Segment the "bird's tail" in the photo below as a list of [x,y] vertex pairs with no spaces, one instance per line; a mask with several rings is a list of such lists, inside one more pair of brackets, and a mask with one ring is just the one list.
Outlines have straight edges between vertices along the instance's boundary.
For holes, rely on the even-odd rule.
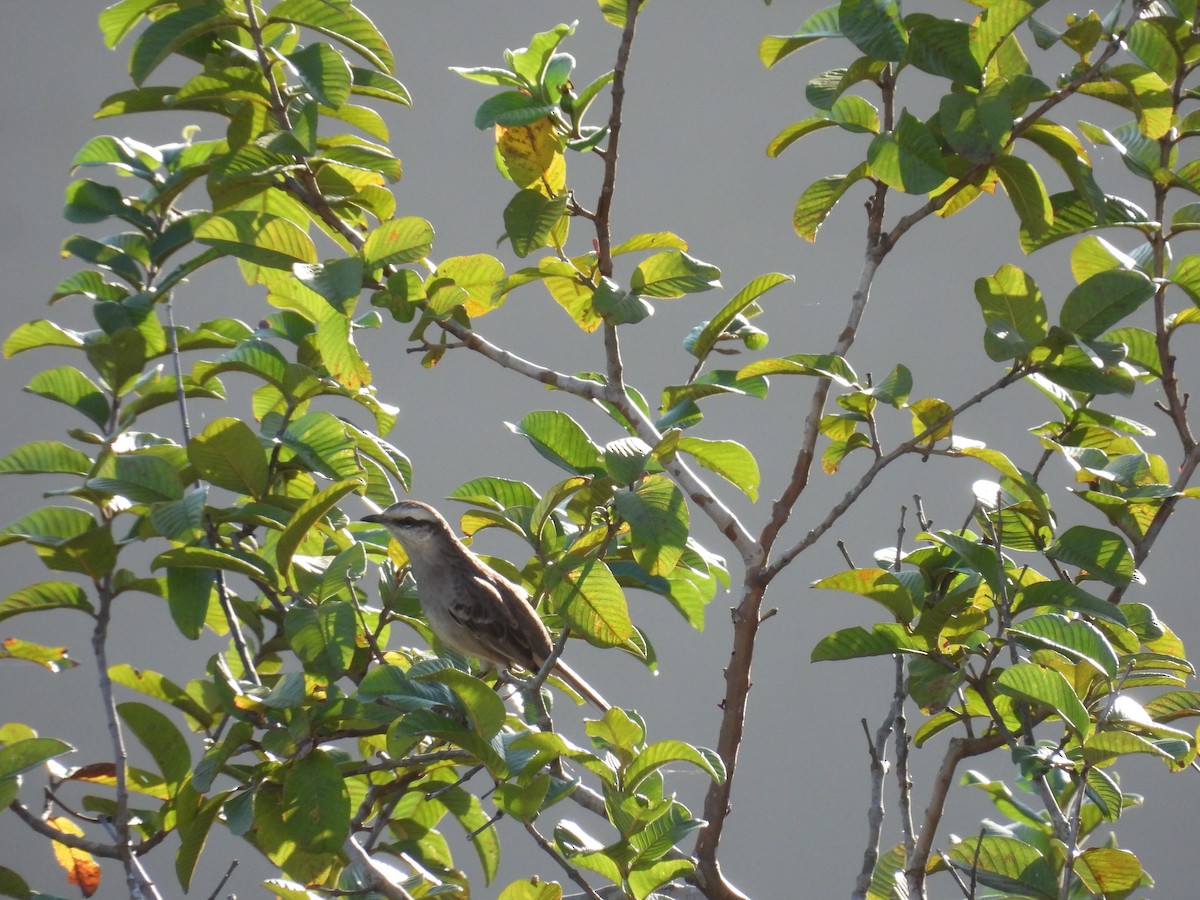
[[603,713],[612,707],[606,700],[579,675],[562,660],[558,660],[552,673],[560,678],[566,685]]

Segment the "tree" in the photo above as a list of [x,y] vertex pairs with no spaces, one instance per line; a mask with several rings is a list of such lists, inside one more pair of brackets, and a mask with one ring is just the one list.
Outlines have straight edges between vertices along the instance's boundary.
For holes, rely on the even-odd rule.
[[[872,811],[855,897],[928,896],[927,878],[944,879],[943,893],[1053,898],[1131,896],[1150,882],[1137,855],[1103,838],[1136,797],[1122,788],[1116,766],[1144,754],[1177,771],[1194,765],[1196,735],[1179,722],[1200,713],[1182,642],[1155,613],[1140,571],[1189,488],[1197,462],[1178,347],[1200,301],[1195,259],[1180,248],[1199,220],[1200,169],[1182,153],[1194,135],[1195,5],[1148,5],[1072,18],[1061,33],[1035,19],[1039,4],[995,3],[969,23],[852,0],[814,14],[794,35],[764,38],[759,56],[769,68],[818,40],[838,41],[848,58],[806,85],[813,114],[779,132],[769,156],[821,129],[860,135],[855,164],[802,190],[792,225],[809,242],[844,197],[867,198],[861,269],[843,328],[827,346],[765,357],[771,295],[788,277],[762,274],[719,303],[696,297],[690,372],[652,391],[627,381],[623,340],[653,326],[656,305],[718,287],[720,272],[671,231],[625,235],[613,213],[628,73],[640,7],[603,0],[599,10],[619,34],[612,71],[577,85],[568,24],[539,33],[496,65],[455,70],[489,89],[474,124],[495,134],[495,165],[517,190],[499,217],[516,269],[485,253],[436,259],[430,221],[398,213],[389,185],[401,175],[375,104],[409,102],[385,36],[348,0],[189,3],[124,0],[100,14],[106,42],[129,41],[132,88],[108,97],[100,114],[187,112],[223,121],[223,137],[152,146],[132,138],[97,137],[78,153],[75,166],[127,177],[71,183],[66,218],[122,233],[69,238],[64,248],[87,266],[52,293],[88,301],[96,329],[41,318],[12,332],[5,353],[64,347],[79,363],[41,370],[27,389],[83,416],[64,440],[34,439],[0,459],[0,471],[54,477],[51,498],[2,532],[4,542],[30,545],[53,575],[0,601],[0,617],[68,612],[88,617],[108,740],[68,769],[65,742],[18,723],[0,730],[0,788],[13,816],[51,841],[70,881],[90,895],[101,876],[96,856],[119,861],[130,896],[164,896],[165,856],[186,890],[214,825],[246,840],[279,869],[279,896],[322,896],[333,890],[412,898],[466,884],[440,823],[467,831],[486,881],[497,871],[497,817],[514,820],[586,897],[614,888],[638,899],[661,889],[714,898],[742,897],[722,851],[751,698],[751,667],[776,580],[860,505],[871,505],[879,475],[903,460],[988,468],[955,528],[933,530],[923,502],[895,512],[896,544],[815,584],[876,601],[885,620],[813,639],[812,660],[895,659],[890,711],[871,736]],[[661,597],[695,628],[720,588],[731,587],[735,603],[720,725],[709,750],[656,732],[627,699],[583,726],[590,747],[553,719],[543,672],[520,684],[529,702],[507,705],[492,678],[430,639],[399,549],[380,528],[355,521],[353,495],[386,506],[409,486],[413,468],[388,436],[396,419],[355,339],[378,327],[417,350],[433,373],[463,351],[606,417],[606,438],[596,441],[567,410],[534,409],[513,428],[566,475],[532,484],[473,472],[454,493],[465,535],[503,529],[528,544],[526,563],[490,562],[531,589],[554,632],[656,664],[654,641],[631,617],[624,592]],[[1001,259],[974,285],[983,325],[982,388],[923,396],[902,363],[877,380],[850,354],[884,263],[919,229],[1002,202],[1014,211],[1027,254],[1068,240],[1074,288],[1048,303],[1032,275]],[[788,477],[764,487],[753,450],[773,424],[716,439],[696,435],[714,397],[759,398],[799,381],[807,399]],[[181,637],[223,639],[203,672],[146,673],[110,656],[114,611],[139,592],[164,601]],[[555,328],[589,334],[598,371],[571,374],[513,354],[485,336],[508,298],[546,291],[558,306]],[[257,327],[230,317],[179,325],[181,287],[231,259],[270,308]],[[971,415],[1019,385],[1039,391],[1053,417],[997,450],[969,437]],[[967,840],[938,828],[956,777],[984,789],[1008,824],[987,821]],[[1142,384],[1169,426],[1163,439],[1114,402]],[[6,656],[57,669],[70,663],[62,649],[10,638]],[[677,799],[670,769],[682,763],[710,780],[698,810]],[[816,466],[847,483],[844,498],[826,509],[809,502]],[[897,775],[900,829],[883,844],[883,793],[889,764]],[[1060,124],[1084,97],[1120,113],[1113,124]],[[911,784],[910,749],[940,754],[927,795]],[[1051,503],[1052,459],[1066,461],[1079,505]],[[41,769],[50,800],[40,815],[21,794],[23,774]],[[1083,143],[1111,148],[1133,179],[1100,171]],[[501,897],[559,897],[555,883],[514,881]],[[960,770],[978,756],[1000,765],[1012,766],[1003,781]],[[188,73],[177,85],[151,86],[168,60]],[[1,869],[0,888],[29,897],[19,873]],[[700,518],[715,526],[719,548],[692,534]],[[1033,51],[1068,49],[1069,72]],[[740,515],[729,495],[737,492],[765,502]],[[598,168],[594,200],[575,187]],[[217,409],[200,429],[193,410]]]

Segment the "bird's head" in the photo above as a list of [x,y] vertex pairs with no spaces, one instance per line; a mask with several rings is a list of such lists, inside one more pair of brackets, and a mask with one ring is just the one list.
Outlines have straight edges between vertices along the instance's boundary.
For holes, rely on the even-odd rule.
[[453,531],[445,519],[430,505],[414,500],[401,500],[381,512],[365,516],[362,521],[383,525],[403,544],[414,542],[424,542],[439,536],[453,536]]

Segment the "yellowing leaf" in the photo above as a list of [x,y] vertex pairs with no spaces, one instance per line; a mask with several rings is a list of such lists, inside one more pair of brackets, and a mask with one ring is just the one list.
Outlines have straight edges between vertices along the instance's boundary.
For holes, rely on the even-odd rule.
[[535,190],[548,197],[553,197],[563,191],[566,185],[566,167],[558,136],[549,118],[543,118],[526,125],[508,127],[501,125],[496,125],[496,139],[499,161],[507,177],[520,187]]
[[[100,868],[91,855],[85,851],[54,841],[52,845],[56,860],[66,872],[68,883],[79,887],[81,894],[86,898],[91,897],[99,887],[101,876]],[[65,817],[55,817],[47,820],[48,825],[64,833],[83,838],[84,833],[73,821]]]

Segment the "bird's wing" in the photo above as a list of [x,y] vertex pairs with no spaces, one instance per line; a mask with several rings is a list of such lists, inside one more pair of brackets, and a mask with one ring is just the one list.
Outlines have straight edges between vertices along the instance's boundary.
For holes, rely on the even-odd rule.
[[475,590],[472,597],[456,597],[450,605],[450,614],[458,624],[475,638],[479,645],[492,652],[479,654],[503,664],[514,663],[535,672],[552,648],[549,635],[520,587],[498,577],[488,577],[480,573],[472,578]]
[[[497,662],[516,663],[535,673],[554,649],[548,631],[522,588],[498,575],[486,576],[480,573],[473,580],[481,596],[487,596],[488,607],[482,610],[478,603],[460,602],[451,605],[451,614],[461,627],[470,631],[480,645],[494,651],[494,656],[504,656]],[[560,658],[555,665],[555,673],[573,690],[602,711],[609,709],[607,701]]]

